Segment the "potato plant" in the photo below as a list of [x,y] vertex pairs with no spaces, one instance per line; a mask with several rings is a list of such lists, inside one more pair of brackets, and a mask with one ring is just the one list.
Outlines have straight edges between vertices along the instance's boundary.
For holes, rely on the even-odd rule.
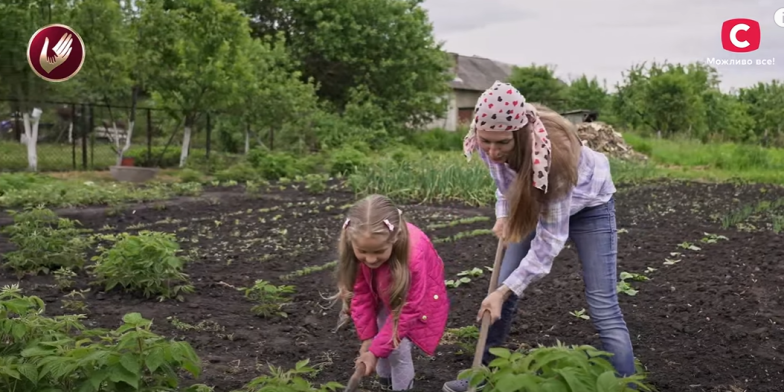
[[[60,392],[137,391],[152,392],[177,390],[179,385],[178,372],[184,371],[197,378],[201,373],[200,361],[192,347],[186,342],[171,341],[151,332],[151,321],[144,319],[137,313],[126,314],[123,318],[123,323],[117,330],[89,329],[79,321],[85,316],[73,315],[50,317],[44,316],[45,304],[40,298],[33,296],[23,296],[17,286],[6,286],[0,293],[0,340],[4,343],[0,352],[0,390],[19,392]],[[204,387],[197,385],[183,390],[191,392]]]
[[540,391],[561,392],[632,392],[632,385],[639,391],[652,391],[651,386],[644,382],[644,376],[639,364],[637,374],[622,378],[618,377],[613,366],[606,358],[610,353],[604,352],[587,345],[568,347],[559,342],[556,346],[534,348],[527,353],[513,352],[504,348],[490,348],[490,352],[497,357],[488,366],[461,372],[460,378],[470,378],[471,385],[476,386],[483,382],[487,383],[483,392],[536,392]]
[[48,273],[53,270],[60,268],[74,269],[83,267],[86,258],[85,251],[92,243],[92,238],[81,235],[88,231],[77,228],[78,221],[58,217],[53,211],[40,207],[19,212],[9,211],[14,220],[13,224],[3,229],[1,233],[8,236],[17,249],[6,253],[3,257],[5,261],[4,265],[13,270],[20,276],[26,273]]
[[183,301],[182,293],[192,293],[194,289],[190,282],[188,275],[182,272],[185,260],[177,255],[180,250],[179,244],[175,240],[175,234],[149,231],[141,231],[136,235],[122,233],[115,235],[105,235],[100,237],[114,243],[111,248],[99,247],[100,253],[92,259],[96,262],[92,272],[96,280],[94,284],[104,285],[104,290],[108,291],[119,285],[128,292],[141,292],[146,298],[157,295],[160,300],[174,298]]

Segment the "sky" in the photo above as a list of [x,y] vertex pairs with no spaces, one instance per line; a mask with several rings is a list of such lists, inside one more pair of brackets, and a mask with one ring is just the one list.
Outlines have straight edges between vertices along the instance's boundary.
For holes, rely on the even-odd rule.
[[[775,79],[784,80],[784,27],[779,27],[774,20],[775,11],[784,6],[784,0],[544,0],[533,2],[518,0],[425,0],[424,5],[434,26],[436,39],[444,43],[444,50],[468,56],[474,55],[520,66],[549,64],[556,68],[556,76],[567,82],[584,74],[605,81],[608,89],[614,90],[614,85],[623,79],[622,73],[633,65],[651,61],[677,63],[705,62],[707,58],[734,59],[775,59],[774,65],[715,65],[720,75],[722,90],[744,87]],[[723,50],[721,42],[721,26],[724,21],[732,18],[748,18],[760,22],[761,44],[758,50],[748,53],[733,53]]]

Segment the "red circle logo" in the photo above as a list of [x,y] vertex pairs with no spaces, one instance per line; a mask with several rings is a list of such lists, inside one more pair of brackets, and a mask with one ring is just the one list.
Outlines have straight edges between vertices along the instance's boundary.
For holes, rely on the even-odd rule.
[[84,62],[85,54],[85,46],[80,36],[70,27],[60,24],[53,24],[44,27],[35,32],[30,39],[27,50],[28,63],[32,69],[39,77],[51,82],[63,82],[75,76],[80,70]]

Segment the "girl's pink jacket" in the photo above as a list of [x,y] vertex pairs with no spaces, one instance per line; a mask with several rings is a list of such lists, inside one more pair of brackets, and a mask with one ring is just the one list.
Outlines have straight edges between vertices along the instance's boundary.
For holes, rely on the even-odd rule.
[[[401,312],[398,330],[398,339],[408,338],[427,354],[432,356],[442,337],[446,326],[450,306],[445,285],[444,264],[426,234],[412,224],[408,223],[409,241],[409,260],[411,275],[410,287],[405,304]],[[388,295],[380,295],[388,290],[391,279],[389,265],[385,264],[374,270],[360,263],[351,304],[351,315],[360,340],[374,339],[369,349],[377,358],[386,358],[395,349],[392,337],[393,318],[391,314]],[[384,325],[379,332],[377,325],[377,312],[379,301],[383,301],[384,306],[390,312]],[[380,287],[374,287],[373,281],[380,282]],[[375,279],[373,274],[380,274]]]

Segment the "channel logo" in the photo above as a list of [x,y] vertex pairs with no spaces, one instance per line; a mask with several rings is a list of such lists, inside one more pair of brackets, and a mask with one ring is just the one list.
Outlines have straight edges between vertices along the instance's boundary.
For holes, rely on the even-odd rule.
[[723,22],[721,32],[721,40],[723,49],[730,52],[743,53],[755,51],[759,49],[761,41],[761,31],[759,22],[751,19],[738,18],[728,20]]

